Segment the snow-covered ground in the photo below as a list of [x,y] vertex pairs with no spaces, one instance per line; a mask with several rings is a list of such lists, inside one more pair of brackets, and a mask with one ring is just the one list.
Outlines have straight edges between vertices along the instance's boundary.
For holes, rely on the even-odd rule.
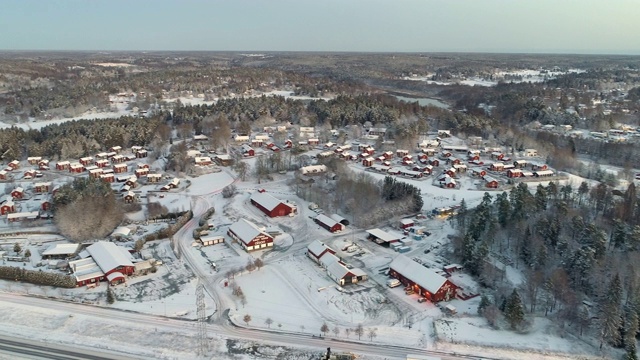
[[[444,86],[457,84],[471,86],[480,86],[489,87],[497,85],[500,81],[517,83],[526,82],[537,83],[563,75],[570,73],[581,73],[586,71],[581,69],[570,69],[566,71],[553,71],[526,69],[525,70],[499,71],[493,74],[491,78],[475,77],[465,78],[452,81],[431,81],[433,74],[428,74],[424,76],[411,76],[403,77],[402,80],[419,81],[429,84],[438,85],[444,85]],[[512,77],[522,77],[520,79]]]

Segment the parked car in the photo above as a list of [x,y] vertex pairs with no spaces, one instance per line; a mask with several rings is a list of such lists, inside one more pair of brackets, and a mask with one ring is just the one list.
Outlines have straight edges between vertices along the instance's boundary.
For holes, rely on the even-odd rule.
[[419,303],[423,303],[423,302],[427,301],[427,299],[423,297],[420,297],[418,300]]

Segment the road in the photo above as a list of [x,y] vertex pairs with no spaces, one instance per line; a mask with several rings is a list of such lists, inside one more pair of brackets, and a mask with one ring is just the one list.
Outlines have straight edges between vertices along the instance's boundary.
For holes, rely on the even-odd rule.
[[[227,321],[220,321],[214,324],[208,324],[207,331],[209,335],[215,335],[225,338],[249,341],[260,343],[298,348],[302,347],[323,350],[330,346],[334,352],[351,352],[363,355],[385,357],[389,359],[405,359],[407,354],[416,354],[437,356],[443,359],[487,359],[485,358],[449,354],[406,347],[354,342],[338,341],[326,338],[313,337],[307,334],[285,333],[261,330],[240,328],[232,325]],[[0,293],[0,303],[6,303],[31,306],[64,313],[80,315],[113,321],[119,321],[124,328],[128,324],[133,324],[150,329],[159,328],[169,332],[174,331],[181,334],[186,331],[195,335],[197,334],[196,323],[192,321],[178,320],[164,317],[81,304],[6,293]],[[124,358],[131,355],[127,353],[123,356],[111,357],[107,354],[94,353],[95,359],[105,359]],[[63,345],[57,345],[57,349],[66,349],[70,348]],[[73,354],[58,354],[67,358]],[[50,344],[44,344],[44,348],[54,347]],[[139,328],[128,330],[129,331],[139,331]],[[84,353],[74,348],[74,352]],[[79,358],[88,358],[86,354]],[[223,313],[220,317],[227,315]],[[123,347],[130,344],[123,344]]]
[[120,354],[109,354],[91,349],[85,349],[73,348],[73,350],[68,346],[59,345],[32,340],[27,340],[11,337],[4,335],[0,335],[0,358],[3,354],[11,356],[11,359],[57,359],[61,360],[74,359],[103,360],[116,360],[135,359],[135,358]]

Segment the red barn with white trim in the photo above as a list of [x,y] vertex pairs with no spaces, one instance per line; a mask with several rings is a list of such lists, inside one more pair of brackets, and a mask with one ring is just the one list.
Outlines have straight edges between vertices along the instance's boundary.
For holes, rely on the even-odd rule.
[[264,192],[254,192],[250,198],[251,203],[267,215],[271,217],[285,216],[297,212],[295,207],[280,200],[276,198],[271,195]]
[[423,266],[403,255],[399,255],[391,262],[390,266],[389,274],[393,277],[401,281],[405,287],[410,287],[418,294],[433,302],[447,301],[455,298],[459,287],[454,284],[446,278]]
[[250,251],[273,247],[273,237],[259,229],[256,225],[245,219],[241,219],[230,226],[227,233],[231,238],[239,242],[246,251]]

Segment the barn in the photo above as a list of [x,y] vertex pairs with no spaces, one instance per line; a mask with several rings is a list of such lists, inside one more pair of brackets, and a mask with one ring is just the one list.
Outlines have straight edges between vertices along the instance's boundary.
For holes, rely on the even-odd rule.
[[318,240],[315,240],[309,244],[307,248],[307,252],[306,253],[308,257],[320,265],[320,260],[326,253],[335,254],[335,251],[327,246],[323,243]]
[[133,274],[135,270],[131,255],[127,249],[118,246],[113,243],[104,241],[100,241],[91,245],[79,254],[82,259],[70,262],[69,265],[76,278],[76,285],[81,286],[101,281],[108,280],[110,284],[114,285],[125,281],[125,277]]
[[314,220],[317,224],[329,231],[333,233],[336,232],[340,231],[344,229],[344,225],[343,225],[335,220],[323,214],[319,214]]
[[268,248],[273,246],[273,237],[261,230],[253,223],[245,219],[241,219],[230,226],[227,233],[231,238],[239,242],[246,251],[258,250]]
[[389,275],[401,281],[405,287],[410,287],[418,294],[433,302],[447,301],[455,298],[457,290],[460,288],[444,277],[403,255],[399,255],[389,264]]
[[296,210],[296,207],[282,201],[278,199],[267,193],[258,191],[252,194],[250,198],[251,203],[263,212],[270,217],[287,216],[285,215],[295,214]]

